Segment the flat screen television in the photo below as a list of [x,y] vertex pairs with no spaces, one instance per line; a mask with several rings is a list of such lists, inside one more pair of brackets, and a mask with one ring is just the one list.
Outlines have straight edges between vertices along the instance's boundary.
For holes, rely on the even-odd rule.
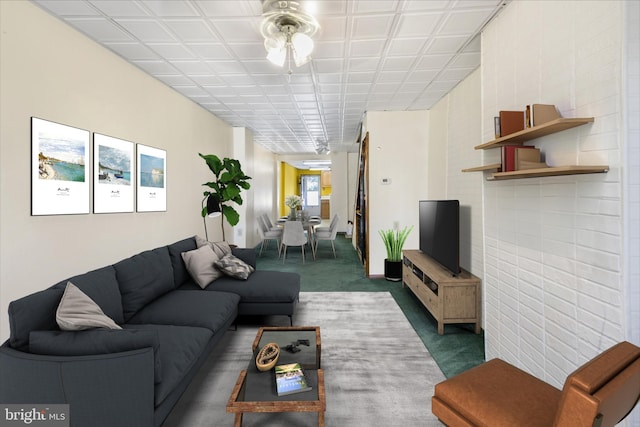
[[423,200],[419,202],[419,248],[421,252],[429,256],[456,275],[460,273],[459,260],[459,200]]

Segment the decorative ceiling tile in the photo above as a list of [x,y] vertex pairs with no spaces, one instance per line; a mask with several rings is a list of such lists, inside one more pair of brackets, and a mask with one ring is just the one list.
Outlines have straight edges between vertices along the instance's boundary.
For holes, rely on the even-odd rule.
[[197,16],[198,14],[191,6],[189,2],[177,0],[141,0],[142,4],[149,9],[156,15],[162,17],[176,17]]
[[116,22],[120,25],[135,37],[144,43],[173,42],[177,41],[160,23],[159,21],[150,19],[116,19]]
[[327,143],[332,150],[358,151],[358,134],[365,111],[429,109],[481,63],[480,29],[511,0],[327,0],[303,3],[304,7],[311,6],[321,28],[314,37],[313,61],[301,67],[278,67],[268,62],[259,29],[263,2],[255,0],[32,0],[46,11],[62,20],[233,126],[245,126],[253,132],[255,142],[276,153],[314,153],[318,142]]
[[80,31],[93,37],[101,43],[122,42],[130,42],[134,41],[134,38],[121,28],[104,18],[69,18],[65,21]]
[[168,28],[184,43],[197,42],[205,42],[218,41],[217,38],[204,19],[186,19],[182,20],[167,20],[165,21]]

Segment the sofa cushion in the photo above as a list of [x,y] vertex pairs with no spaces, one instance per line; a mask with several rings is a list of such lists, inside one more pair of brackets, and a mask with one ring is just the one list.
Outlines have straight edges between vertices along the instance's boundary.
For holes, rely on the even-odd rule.
[[255,269],[257,269],[256,262],[257,264],[257,253],[255,249],[251,248],[232,248],[232,254],[246,263]]
[[169,325],[146,324],[134,325],[129,324],[126,328],[157,331],[160,343],[160,363],[162,367],[162,381],[155,386],[155,402],[156,408],[172,392],[185,375],[198,360],[213,334],[209,329],[205,328]]
[[213,250],[216,255],[220,258],[230,253],[231,253],[231,248],[229,244],[225,241],[215,242],[211,242],[199,236],[195,236],[196,243],[199,248],[203,246],[210,246]]
[[115,270],[113,266],[106,266],[62,281],[53,286],[55,288],[65,289],[69,281],[70,281],[97,304],[104,313],[107,316],[119,324],[123,323],[123,317],[122,296],[120,292]]
[[114,264],[122,298],[125,323],[138,311],[155,299],[173,289],[174,277],[168,247],[165,246],[140,253]]
[[226,275],[238,279],[243,280],[247,280],[250,274],[254,272],[255,269],[240,259],[230,253],[216,261],[214,263],[215,268],[219,270]]
[[69,280],[66,287],[56,312],[56,321],[61,330],[74,331],[96,328],[121,329],[112,319],[105,315],[98,305],[88,296],[78,288]]
[[[206,288],[203,292],[230,292],[240,296],[240,302],[261,302],[268,303],[293,302],[299,297],[300,289],[300,275],[296,273],[264,270],[256,270],[245,282],[228,277],[221,277]],[[179,290],[197,290],[201,291],[197,284],[192,281],[186,283],[179,288]]]
[[229,320],[235,318],[240,297],[236,294],[220,292],[207,292],[202,290],[198,292],[175,290],[159,298],[146,306],[130,319],[129,324],[158,324],[201,327],[209,329],[214,333],[225,327]]
[[169,253],[173,270],[174,280],[174,287],[179,287],[180,286],[191,278],[184,264],[181,253],[197,249],[196,242],[194,237],[190,237],[174,243],[167,246]]
[[29,335],[31,331],[38,330],[59,330],[58,326],[56,322],[56,310],[65,288],[50,288],[45,290],[37,292],[11,302],[8,309],[10,328],[10,335],[9,342],[12,348],[22,351],[28,351]]
[[155,366],[154,370],[155,382],[160,382],[162,378],[159,350],[160,342],[157,331],[152,330],[122,329],[118,330],[102,329],[93,329],[81,331],[31,331],[29,339],[29,352],[37,354],[64,356],[79,356],[115,353],[151,347],[154,349],[154,358]]
[[182,257],[185,265],[189,273],[195,282],[203,289],[207,287],[212,282],[223,275],[222,271],[218,270],[214,264],[220,260],[210,246],[206,245],[194,250],[182,253]]

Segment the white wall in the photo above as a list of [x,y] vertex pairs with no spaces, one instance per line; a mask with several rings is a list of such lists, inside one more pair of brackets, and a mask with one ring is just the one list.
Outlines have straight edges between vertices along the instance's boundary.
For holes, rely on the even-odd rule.
[[[624,126],[625,130],[623,158],[625,162],[624,167],[625,172],[623,180],[626,184],[624,194],[624,228],[625,232],[624,261],[625,291],[624,295],[625,307],[625,336],[628,341],[640,345],[640,272],[640,91],[640,2],[627,0],[624,4],[623,14],[625,18],[624,49],[625,60],[623,64],[625,103]],[[636,408],[630,416],[627,425],[632,426],[640,426],[640,409]]]
[[247,219],[247,247],[255,247],[260,241],[257,229],[257,222],[256,218],[260,215],[266,213],[271,218],[277,218],[278,214],[278,188],[279,166],[276,157],[273,153],[258,145],[254,145],[253,150],[254,154],[253,159],[253,173],[251,183],[251,190],[253,206],[252,213],[252,219]]
[[338,232],[343,232],[346,230],[347,222],[350,218],[348,217],[349,213],[349,204],[353,202],[349,198],[349,182],[348,153],[344,152],[333,152],[330,154],[331,160],[331,176],[332,192],[330,200],[330,215],[331,219],[336,213],[339,217]]
[[347,220],[355,223],[355,205],[357,193],[357,189],[359,153],[348,153],[347,156],[347,213],[348,211]]
[[[542,178],[484,183],[485,219],[485,317],[487,358],[502,357],[559,388],[567,375],[587,360],[625,337],[625,320],[623,278],[622,158],[624,141],[621,130],[623,101],[621,73],[622,57],[622,2],[599,1],[583,2],[552,2],[518,1],[510,4],[484,31],[482,43],[483,141],[493,140],[493,118],[499,110],[524,109],[525,104],[538,103],[555,104],[563,117],[595,117],[595,123],[532,141],[545,153],[547,164],[610,164],[610,171],[606,174]],[[486,153],[487,161],[496,153]]]
[[429,136],[432,146],[438,142],[442,143],[446,152],[446,170],[441,172],[439,166],[436,170],[444,176],[439,181],[446,179],[446,190],[444,194],[434,191],[439,198],[456,199],[460,201],[460,266],[480,277],[484,275],[482,187],[483,173],[461,173],[462,169],[482,165],[482,153],[472,147],[481,144],[481,74],[479,68],[457,86],[431,109]]
[[[407,226],[414,226],[413,231],[409,235],[404,247],[408,249],[419,248],[418,217],[418,200],[430,198],[429,188],[432,185],[426,163],[435,161],[444,164],[445,160],[442,151],[435,148],[434,152],[441,156],[438,161],[431,155],[428,128],[429,130],[429,111],[393,112],[367,112],[365,128],[369,133],[369,182],[367,207],[369,234],[369,276],[382,276],[384,271],[385,248],[377,230],[392,229],[396,223],[401,229]],[[435,182],[436,188],[444,188],[445,183]],[[382,184],[382,178],[390,179],[390,184]]]
[[[625,203],[625,236],[627,236],[625,248],[625,260],[626,292],[625,297],[627,318],[626,327],[626,336],[628,340],[640,344],[640,276],[640,102],[640,2],[629,1],[624,3],[625,29],[625,44],[626,66],[622,69],[626,77],[624,88],[626,104],[624,121],[626,130],[624,149],[625,171],[624,180],[627,184],[624,195]],[[635,419],[640,426],[640,412]]]
[[[195,104],[111,53],[30,3],[22,1],[1,1],[0,6],[0,255],[0,341],[8,338],[7,306],[10,301],[39,290],[71,276],[112,263],[143,250],[169,243],[194,234],[204,234],[200,210],[204,182],[210,181],[210,172],[197,152],[229,156],[231,152],[231,127]],[[167,150],[167,211],[156,213],[95,214],[66,216],[30,216],[30,116],[37,117]],[[219,237],[219,227],[210,227],[214,238]]]

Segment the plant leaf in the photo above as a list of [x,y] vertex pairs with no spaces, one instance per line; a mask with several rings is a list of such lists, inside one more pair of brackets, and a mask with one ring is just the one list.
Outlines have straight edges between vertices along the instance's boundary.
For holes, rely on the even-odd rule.
[[226,205],[222,205],[222,210],[223,214],[231,226],[234,226],[238,224],[239,220],[239,214],[233,207]]

